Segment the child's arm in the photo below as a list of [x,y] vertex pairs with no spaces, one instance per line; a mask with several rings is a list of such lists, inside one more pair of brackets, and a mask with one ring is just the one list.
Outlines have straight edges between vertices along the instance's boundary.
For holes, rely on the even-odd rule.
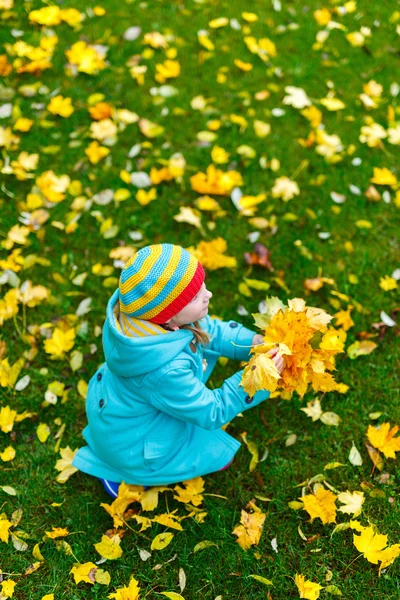
[[217,352],[222,356],[233,359],[242,361],[249,360],[250,356],[250,349],[255,335],[255,332],[232,320],[227,322],[217,319],[213,319],[208,315],[199,321],[201,326],[211,337],[210,344],[205,347]]
[[242,370],[236,373],[225,381],[221,387],[213,390],[208,388],[196,377],[189,364],[184,361],[176,361],[176,365],[163,374],[154,385],[150,402],[157,409],[181,420],[189,422],[209,430],[217,429],[228,422],[238,414],[257,405],[269,397],[269,391],[259,391],[252,397],[246,394],[243,388],[239,386],[242,375]]

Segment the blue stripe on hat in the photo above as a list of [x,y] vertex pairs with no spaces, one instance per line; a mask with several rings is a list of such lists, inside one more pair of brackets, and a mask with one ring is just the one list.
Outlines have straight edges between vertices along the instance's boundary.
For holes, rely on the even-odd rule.
[[[175,289],[186,272],[191,258],[190,254],[182,248],[181,256],[177,267],[174,273],[174,277],[169,280],[157,296],[150,302],[135,312],[135,316],[139,317],[143,314],[162,304],[172,291]],[[151,273],[141,284],[154,285],[155,281],[159,277],[155,277],[156,274]],[[132,299],[124,304],[128,304],[136,299],[133,295]],[[130,293],[126,295],[129,299]],[[165,266],[167,266],[167,260]]]
[[[126,306],[140,298],[146,290],[154,287],[163,273],[171,257],[174,246],[171,244],[162,244],[162,251],[158,260],[152,267],[146,277],[142,280],[128,292],[122,295],[122,303]],[[143,265],[143,259],[138,266],[136,268],[136,263],[127,268],[131,271],[125,279],[125,281],[139,272]],[[147,258],[151,253],[149,250],[144,258]]]

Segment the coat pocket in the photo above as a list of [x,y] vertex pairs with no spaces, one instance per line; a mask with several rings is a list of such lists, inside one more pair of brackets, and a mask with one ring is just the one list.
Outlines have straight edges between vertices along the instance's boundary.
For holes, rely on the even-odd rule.
[[173,437],[163,438],[158,437],[156,438],[148,438],[144,440],[144,462],[147,467],[154,471],[161,469],[179,452],[185,440],[185,438],[174,436]]

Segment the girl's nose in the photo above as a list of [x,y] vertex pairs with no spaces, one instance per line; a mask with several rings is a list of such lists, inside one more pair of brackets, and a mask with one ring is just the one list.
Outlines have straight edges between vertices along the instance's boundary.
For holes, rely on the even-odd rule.
[[213,295],[211,291],[207,290],[208,294],[208,298],[211,298]]

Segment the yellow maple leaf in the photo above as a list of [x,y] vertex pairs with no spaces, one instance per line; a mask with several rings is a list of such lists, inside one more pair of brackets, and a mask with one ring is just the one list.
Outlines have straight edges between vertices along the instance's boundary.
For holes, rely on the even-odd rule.
[[[4,297],[0,302],[0,325],[2,325],[4,321],[9,319],[16,315],[19,311],[18,302],[18,289],[10,289],[4,296]],[[9,266],[4,264],[0,266],[2,269],[9,268]],[[3,263],[6,261],[2,261]]]
[[380,168],[374,167],[374,176],[370,179],[371,183],[374,183],[378,185],[388,185],[392,186],[396,184],[397,180],[396,176],[388,169],[384,167],[385,168]]
[[236,258],[224,255],[227,249],[227,243],[224,238],[219,237],[209,242],[203,241],[199,243],[197,247],[190,247],[186,248],[189,252],[195,256],[204,267],[206,270],[214,270],[225,267],[230,268],[236,267],[237,263]]
[[13,525],[14,524],[5,518],[0,517],[0,540],[4,542],[8,543],[9,535],[9,530]]
[[57,460],[56,464],[54,468],[61,472],[59,474],[56,478],[56,481],[60,483],[65,483],[69,478],[69,477],[79,470],[72,465],[72,461],[78,449],[73,450],[68,446],[65,448],[60,449],[61,458]]
[[172,489],[164,486],[160,487],[154,486],[156,487],[151,487],[147,490],[141,492],[140,502],[144,511],[151,511],[155,509],[158,505],[158,499],[159,493]]
[[303,502],[304,508],[309,514],[311,518],[311,522],[316,518],[320,518],[323,524],[328,523],[336,522],[336,511],[337,509],[335,503],[337,496],[330,491],[321,487],[317,489],[315,496],[314,494],[305,495],[299,499]]
[[159,515],[152,519],[152,521],[177,530],[182,531],[183,529],[179,522],[183,518],[173,514],[177,512],[177,509],[171,513]]
[[118,534],[111,537],[103,534],[101,542],[94,544],[96,551],[104,558],[111,560],[117,559],[121,557],[123,553],[122,549],[120,546],[121,539]]
[[16,453],[15,449],[11,446],[8,446],[4,451],[0,453],[0,459],[5,462],[7,462],[13,460],[16,454]]
[[198,477],[191,480],[184,481],[185,489],[178,485],[173,488],[177,495],[172,496],[177,500],[186,504],[190,503],[195,506],[199,506],[203,502],[203,497],[201,494],[204,490],[204,481],[202,477]]
[[241,511],[241,515],[240,524],[236,526],[232,533],[237,536],[237,543],[245,550],[249,549],[252,545],[258,545],[262,532],[263,526],[266,516],[254,503],[250,502],[249,506],[252,511],[251,513],[244,510]]
[[6,599],[7,598],[11,598],[13,595],[16,582],[10,579],[6,579],[8,580],[4,580],[1,582],[2,590],[1,597]]
[[91,142],[91,144],[85,149],[85,153],[88,157],[91,164],[96,164],[110,153],[110,151],[107,147],[99,145],[98,141],[96,140]]
[[46,353],[50,354],[52,358],[60,358],[64,357],[65,353],[69,351],[74,345],[76,333],[74,328],[70,328],[69,330],[65,331],[57,327],[54,330],[51,338],[44,341],[44,345]]
[[[25,359],[23,358],[18,359],[13,365],[10,365],[7,358],[0,362],[0,386],[5,387],[13,387],[17,380],[20,372],[22,368],[25,363]],[[0,419],[1,422],[1,416]]]
[[137,580],[133,577],[132,577],[128,586],[128,587],[119,588],[115,592],[108,595],[108,598],[116,600],[138,600],[139,596],[140,589]]
[[309,580],[305,580],[304,576],[300,574],[296,574],[295,578],[295,582],[299,592],[299,597],[304,599],[311,600],[317,600],[320,595],[320,590],[323,589],[320,585]]
[[363,555],[368,561],[374,564],[381,562],[379,570],[379,575],[383,568],[385,568],[391,564],[400,554],[400,544],[396,544],[391,546],[387,546],[387,535],[379,534],[374,525],[366,527],[362,526],[358,521],[351,520],[350,523],[350,528],[359,532],[361,535],[358,536],[353,533],[353,542],[355,546]]
[[111,505],[103,503],[100,504],[110,515],[112,517],[116,528],[123,526],[124,522],[123,516],[130,503],[137,502],[141,502],[143,494],[143,486],[138,486],[121,483],[118,490],[118,495]]
[[263,354],[259,354],[251,359],[244,369],[242,380],[243,386],[246,393],[253,397],[257,390],[265,390],[274,391],[278,386],[278,381],[281,377],[281,375],[277,369],[275,364],[272,359],[264,353]]
[[82,581],[89,583],[93,585],[95,581],[94,577],[94,573],[98,567],[93,563],[89,562],[82,564],[76,564],[70,571],[74,576],[76,585]]
[[337,509],[341,512],[354,515],[356,517],[361,513],[363,504],[365,499],[364,497],[364,493],[360,491],[355,491],[351,494],[348,490],[347,492],[341,492],[338,496],[338,500],[344,505]]
[[55,539],[55,538],[68,536],[69,534],[68,530],[65,528],[56,527],[52,527],[52,531],[45,531],[45,533],[48,538]]
[[74,111],[71,98],[65,98],[61,95],[56,95],[58,96],[53,97],[50,102],[47,108],[52,114],[61,116],[67,119]]
[[16,411],[8,406],[0,407],[0,426],[1,430],[5,433],[12,431],[15,419],[17,415],[17,411]]
[[374,447],[383,452],[386,458],[396,458],[395,452],[400,451],[400,436],[394,437],[399,430],[399,426],[394,426],[390,429],[390,423],[383,423],[378,427],[374,427],[370,425],[367,432],[367,436],[370,442]]
[[231,170],[226,172],[216,169],[214,165],[209,165],[207,168],[206,173],[200,172],[194,175],[190,179],[192,189],[202,194],[229,195],[235,186],[239,186],[243,184],[242,176],[239,172]]

